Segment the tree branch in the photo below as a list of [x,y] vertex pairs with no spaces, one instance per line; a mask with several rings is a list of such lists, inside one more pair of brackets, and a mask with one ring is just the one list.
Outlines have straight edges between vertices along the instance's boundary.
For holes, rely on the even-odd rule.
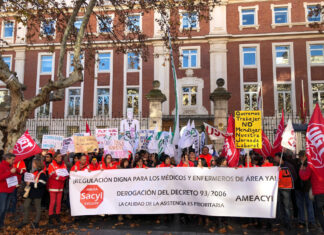
[[[84,14],[83,20],[78,33],[74,48],[74,60],[73,58],[74,71],[70,74],[68,78],[62,76],[57,78],[59,79],[55,81],[50,80],[46,85],[42,87],[38,95],[29,100],[28,105],[24,106],[30,110],[33,110],[38,107],[52,100],[59,100],[59,98],[62,98],[62,94],[56,93],[51,95],[51,92],[66,88],[74,84],[74,83],[83,81],[83,76],[82,72],[83,68],[81,64],[80,57],[82,44],[84,36],[84,33],[89,21],[91,13],[93,12],[93,8],[95,7],[97,0],[90,0],[90,1],[86,9],[85,16]],[[66,51],[66,45],[65,48]],[[74,25],[74,20],[73,23]]]

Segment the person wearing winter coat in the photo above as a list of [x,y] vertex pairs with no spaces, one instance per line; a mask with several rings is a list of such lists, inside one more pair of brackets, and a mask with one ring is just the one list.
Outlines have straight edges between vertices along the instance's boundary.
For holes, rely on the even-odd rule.
[[41,159],[37,158],[35,158],[32,163],[32,173],[34,176],[34,182],[26,182],[26,186],[27,185],[24,197],[25,197],[24,204],[24,213],[23,222],[17,228],[21,228],[29,223],[29,219],[30,206],[33,201],[36,211],[36,216],[33,225],[34,229],[39,227],[39,223],[41,216],[41,201],[44,194],[46,190],[47,177]]
[[0,164],[0,229],[3,229],[4,225],[5,215],[6,217],[6,211],[8,207],[9,199],[10,194],[13,193],[18,183],[18,179],[17,177],[16,170],[13,166],[15,159],[15,155],[10,153],[8,153],[3,156],[3,160]]
[[[48,172],[49,176],[48,183],[48,188],[50,195],[49,216],[49,223],[52,224],[55,219],[60,220],[59,216],[61,211],[61,205],[63,193],[64,186],[65,182],[68,177],[69,176],[63,173],[67,172],[67,168],[60,153],[56,153],[52,162],[49,166]],[[54,215],[54,207],[56,210],[55,209],[56,215]]]

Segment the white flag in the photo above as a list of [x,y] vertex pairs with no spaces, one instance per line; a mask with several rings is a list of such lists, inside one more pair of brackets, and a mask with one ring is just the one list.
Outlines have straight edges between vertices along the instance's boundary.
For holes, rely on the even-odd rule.
[[155,126],[154,132],[148,145],[148,149],[149,153],[158,153],[158,140],[157,142],[158,128],[156,124],[156,128]]
[[190,121],[188,121],[187,125],[183,131],[183,132],[180,139],[178,144],[180,148],[184,149],[189,147],[193,145],[193,139],[191,135],[191,128]]
[[170,126],[169,132],[169,136],[168,143],[167,143],[165,148],[164,153],[170,156],[170,157],[174,157],[175,155],[175,147],[172,143],[172,133],[171,128]]
[[294,152],[296,148],[296,136],[292,125],[292,121],[289,119],[286,127],[282,135],[282,137],[281,146]]

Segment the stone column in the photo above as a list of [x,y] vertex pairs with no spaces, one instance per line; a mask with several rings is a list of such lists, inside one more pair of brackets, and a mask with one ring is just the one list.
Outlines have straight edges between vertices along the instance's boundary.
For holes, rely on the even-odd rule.
[[153,130],[156,126],[157,125],[159,131],[163,130],[162,129],[162,104],[165,100],[166,102],[166,97],[161,91],[159,88],[160,86],[160,82],[154,79],[153,84],[153,89],[146,95],[146,99],[149,101],[149,129]]
[[[231,97],[231,93],[229,92],[223,87],[225,83],[224,79],[220,78],[218,78],[216,82],[217,86],[217,87],[210,95],[210,100],[213,101],[214,111],[214,126],[220,130],[226,132],[227,121],[228,111],[228,101]],[[219,150],[222,148],[223,142],[224,141],[215,141],[214,144],[216,149]]]

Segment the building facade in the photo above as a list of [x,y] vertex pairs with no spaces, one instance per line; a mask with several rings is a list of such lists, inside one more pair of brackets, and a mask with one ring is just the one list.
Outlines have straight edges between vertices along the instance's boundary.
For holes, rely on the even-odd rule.
[[[224,78],[226,87],[233,97],[229,100],[229,112],[236,110],[256,110],[259,89],[262,85],[263,107],[264,116],[276,116],[282,109],[287,113],[295,114],[299,112],[300,96],[303,84],[308,110],[312,110],[314,103],[319,102],[324,109],[324,35],[311,25],[322,20],[322,15],[309,15],[309,10],[324,2],[313,0],[222,0],[220,4],[210,11],[212,19],[208,21],[191,20],[196,16],[180,10],[175,18],[179,23],[179,30],[181,42],[179,50],[175,52],[175,61],[178,80],[179,108],[181,118],[184,124],[187,119],[193,119],[200,124],[204,121],[213,122],[213,104],[209,97],[216,87],[216,79]],[[130,51],[125,54],[118,53],[114,47],[100,38],[100,34],[107,33],[106,29],[102,29],[96,16],[92,16],[89,23],[96,31],[98,38],[95,45],[100,49],[95,51],[95,57],[91,51],[84,51],[82,58],[84,69],[84,81],[66,89],[65,100],[45,105],[38,109],[31,118],[43,117],[45,124],[37,130],[37,123],[33,123],[38,132],[50,132],[49,120],[72,120],[77,119],[98,120],[92,123],[92,127],[115,125],[110,123],[125,116],[127,108],[132,107],[135,115],[145,120],[149,115],[149,106],[145,96],[152,88],[152,80],[158,80],[162,91],[168,100],[162,104],[163,126],[166,131],[171,126],[175,109],[175,98],[173,80],[168,50],[164,46],[156,19],[162,17],[155,12],[135,12],[128,16],[148,37],[149,56],[147,62],[135,53]],[[28,98],[36,95],[41,87],[50,79],[56,79],[56,69],[58,64],[59,50],[58,40],[49,48],[41,35],[35,35],[32,45],[26,41],[26,28],[12,20],[1,20],[0,36],[9,44],[3,44],[1,52],[3,58],[12,70],[17,72],[19,79],[28,87],[24,94]],[[40,32],[55,37],[55,22],[50,22],[40,26]],[[71,62],[74,54],[70,50],[66,54],[64,70],[67,76],[73,69]],[[72,122],[68,125],[63,123],[65,134],[84,128]],[[0,84],[0,100],[7,93],[4,84]],[[192,29],[191,38],[181,33],[188,28]],[[112,23],[117,16],[112,12],[107,11]],[[79,27],[82,21],[81,13],[74,27]],[[106,120],[99,124],[99,120]],[[125,30],[131,30],[125,26]]]

